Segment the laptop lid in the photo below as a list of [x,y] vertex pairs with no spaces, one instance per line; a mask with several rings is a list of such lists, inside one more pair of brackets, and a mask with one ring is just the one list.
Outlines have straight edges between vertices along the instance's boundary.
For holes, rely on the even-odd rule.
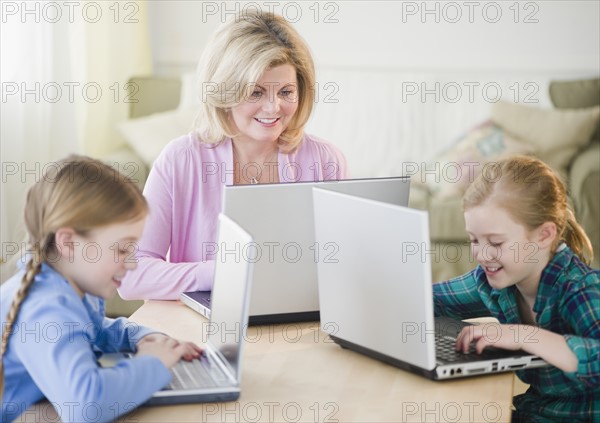
[[[241,363],[242,352],[248,321],[249,300],[252,281],[252,267],[256,257],[252,237],[235,222],[221,213],[218,217],[219,229],[218,240],[224,251],[234,251],[242,247],[246,249],[244,259],[235,254],[224,254],[215,262],[215,277],[212,297],[213,309],[211,320],[204,325],[203,332],[205,343],[205,354],[200,360],[205,370],[200,371],[195,364],[190,366],[183,360],[171,369],[174,377],[182,374],[189,379],[181,386],[173,383],[153,395],[144,405],[180,404],[184,403],[230,401],[237,399],[240,393]],[[120,360],[133,357],[130,353],[104,354],[99,360],[100,364],[105,367],[113,366]],[[210,375],[206,373],[211,368]]]
[[[335,245],[321,245],[314,242],[314,221],[312,203],[312,188],[316,187],[402,205],[408,204],[410,177],[391,177],[387,178],[359,179],[335,181],[229,186],[224,188],[223,211],[252,233],[259,247],[257,261],[254,268],[253,287],[250,304],[250,324],[261,324],[319,320],[319,313],[316,262],[320,260],[333,260],[336,254]],[[206,317],[210,317],[210,292],[182,292],[181,299],[185,304]]]
[[316,241],[336,243],[339,260],[333,263],[319,262],[318,267],[322,329],[341,345],[432,379],[446,379],[543,366],[548,365],[540,358],[522,351],[510,351],[498,349],[487,349],[481,354],[459,354],[454,349],[455,336],[467,323],[448,318],[434,318],[430,259],[435,253],[430,246],[427,212],[314,188],[314,196]]
[[241,373],[240,361],[248,322],[250,297],[254,262],[256,259],[257,249],[252,237],[234,221],[224,214],[219,214],[219,245],[222,251],[234,253],[219,254],[215,266],[214,284],[211,298],[212,306],[210,321],[205,331],[207,337],[206,345],[222,358],[223,362],[239,384]]
[[315,242],[312,191],[315,187],[401,205],[408,204],[410,179],[406,177],[359,179],[354,180],[225,186],[223,201],[223,211],[252,234],[259,248],[257,260],[254,267],[253,288],[250,303],[250,323],[265,323],[308,320],[319,320],[319,307],[316,262],[334,259],[338,253],[334,245]]
[[421,252],[429,250],[427,216],[426,212],[314,188],[315,241],[320,244],[334,243],[338,252],[334,262],[321,261],[317,263],[319,282],[319,295],[321,306],[321,326],[324,331],[336,337],[358,345],[363,345],[382,354],[431,371],[436,365],[434,345],[434,332],[431,273],[428,262],[421,257]]

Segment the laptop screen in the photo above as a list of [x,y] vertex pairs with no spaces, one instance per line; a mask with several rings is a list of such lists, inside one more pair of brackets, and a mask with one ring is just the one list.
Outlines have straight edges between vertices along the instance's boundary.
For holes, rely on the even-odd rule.
[[337,263],[318,262],[322,329],[337,337],[422,368],[433,369],[435,364],[433,318],[431,270],[427,255],[432,251],[429,245],[428,216],[426,212],[314,188],[316,238],[319,243],[335,242],[339,251]]
[[249,231],[260,248],[260,259],[255,263],[253,287],[250,305],[250,315],[297,313],[319,310],[317,280],[317,262],[324,260],[335,260],[337,252],[334,245],[317,245],[314,235],[314,223],[312,189],[316,187],[357,196],[404,206],[408,203],[410,179],[405,177],[379,178],[332,181],[226,186],[224,191],[223,212]]
[[219,220],[218,251],[216,255],[214,284],[212,294],[212,307],[211,320],[206,331],[207,341],[215,350],[221,354],[239,380],[241,348],[246,332],[248,308],[251,287],[252,267],[256,257],[256,248],[251,236],[233,221],[221,213]]

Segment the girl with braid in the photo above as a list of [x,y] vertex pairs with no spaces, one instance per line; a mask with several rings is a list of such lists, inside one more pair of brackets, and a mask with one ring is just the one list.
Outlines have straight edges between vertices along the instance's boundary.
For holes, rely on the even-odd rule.
[[[136,267],[134,257],[135,243],[141,235],[148,210],[144,197],[131,181],[113,169],[97,161],[82,157],[71,157],[52,166],[28,192],[25,210],[25,218],[29,246],[20,271],[1,286],[0,308],[2,324],[0,375],[0,395],[2,402],[2,422],[11,422],[35,403],[45,398],[52,404],[63,422],[110,421],[140,405],[154,393],[170,382],[171,376],[168,369],[182,358],[188,360],[199,357],[201,349],[192,343],[177,341],[167,336],[128,322],[125,318],[111,319],[104,317],[104,300],[115,294],[125,274]],[[123,361],[110,368],[101,368],[96,359],[102,352],[135,351],[135,358]]]
[[433,286],[435,313],[461,319],[485,316],[495,316],[500,323],[466,327],[458,336],[456,350],[467,351],[472,342],[478,352],[489,346],[513,350],[520,349],[543,358],[550,366],[517,371],[517,376],[530,386],[527,392],[514,398],[512,422],[600,422],[600,271],[589,267],[592,257],[592,244],[576,220],[568,202],[565,187],[556,174],[541,161],[527,157],[515,157],[497,163],[474,181],[465,194],[463,204],[466,229],[471,240],[473,255],[479,264],[476,269],[460,277]]

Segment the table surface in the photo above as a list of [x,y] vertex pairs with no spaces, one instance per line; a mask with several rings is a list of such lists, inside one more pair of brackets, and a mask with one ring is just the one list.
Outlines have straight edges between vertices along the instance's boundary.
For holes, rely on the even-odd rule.
[[[306,422],[352,422],[457,421],[502,422],[510,421],[510,410],[513,392],[513,373],[507,373],[440,382],[435,382],[342,348],[333,342],[320,330],[318,322],[249,327],[242,362],[241,396],[237,402],[150,407],[143,407],[120,419],[120,421],[153,422],[175,421],[182,422],[227,421]],[[149,301],[130,317],[132,321],[163,331],[174,337],[203,344],[207,320],[178,301]]]
[[[513,373],[506,373],[449,381],[435,382],[342,348],[333,342],[320,330],[318,322],[249,327],[246,337],[242,360],[241,397],[234,402],[142,407],[118,418],[118,422],[392,422],[510,422],[513,388]],[[177,301],[148,301],[130,317],[130,321],[159,330],[179,339],[204,344],[208,320]],[[47,401],[36,404],[16,420],[22,422],[59,421],[51,405]]]

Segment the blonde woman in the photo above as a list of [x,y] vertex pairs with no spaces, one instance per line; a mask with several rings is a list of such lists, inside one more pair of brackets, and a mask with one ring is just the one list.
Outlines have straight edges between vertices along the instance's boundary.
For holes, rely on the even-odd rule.
[[[133,254],[136,240],[140,237],[147,213],[147,204],[141,193],[131,181],[106,165],[88,158],[72,157],[54,166],[28,191],[25,213],[25,219],[29,240],[28,254],[23,261],[21,270],[1,286],[0,308],[2,327],[2,338],[0,350],[0,395],[2,402],[2,423],[14,420],[33,404],[45,398],[50,400],[62,422],[112,421],[146,401],[155,392],[170,383],[171,375],[168,369],[182,358],[190,360],[199,356],[201,350],[193,344],[178,341],[146,328],[130,323],[125,318],[109,319],[104,316],[104,300],[116,294],[125,274],[136,266]],[[98,352],[136,351],[136,357],[122,362],[111,368],[101,368],[96,361]]]
[[214,264],[206,255],[206,246],[216,241],[217,216],[221,208],[223,185],[315,181],[347,178],[345,157],[332,144],[303,132],[313,107],[315,79],[314,66],[308,47],[293,27],[280,16],[258,11],[248,11],[227,22],[214,34],[199,63],[199,93],[202,103],[195,131],[171,142],[155,161],[144,190],[150,209],[149,219],[140,243],[138,269],[127,276],[127,283],[119,291],[124,298],[177,299],[182,291],[211,290]]
[[593,253],[590,241],[576,220],[569,205],[565,188],[558,176],[543,162],[529,157],[515,157],[497,163],[490,172],[479,176],[468,189],[463,200],[464,216],[474,255],[479,264],[476,269],[460,277],[433,286],[435,315],[447,315],[462,319],[492,315],[500,321],[499,325],[486,324],[463,329],[457,340],[456,350],[467,351],[473,342],[478,353],[489,346],[512,350],[521,349],[542,358],[552,366],[518,371],[517,376],[531,386],[527,392],[514,398],[513,422],[577,422],[600,421],[600,271],[589,267]]

